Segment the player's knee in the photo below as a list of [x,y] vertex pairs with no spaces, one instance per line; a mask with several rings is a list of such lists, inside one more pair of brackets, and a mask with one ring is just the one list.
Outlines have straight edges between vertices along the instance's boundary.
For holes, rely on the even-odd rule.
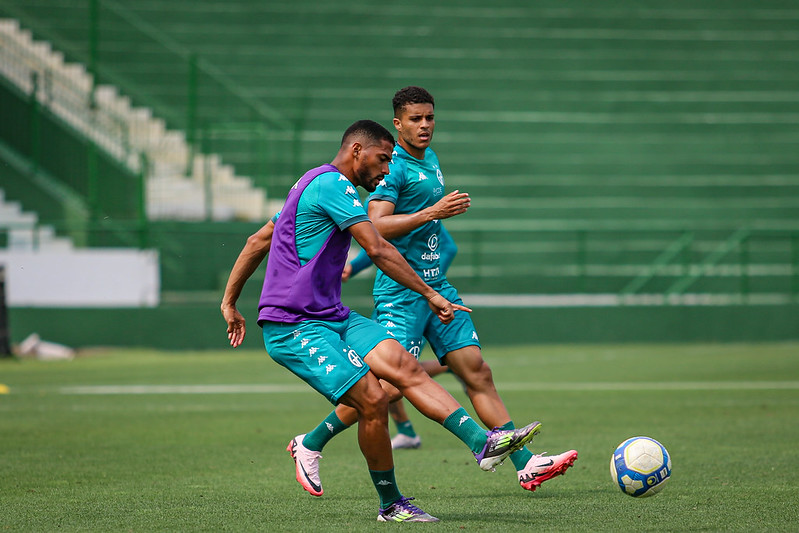
[[485,361],[481,361],[481,363],[470,368],[462,378],[470,389],[482,390],[493,386],[493,376],[491,368]]
[[387,419],[389,400],[389,395],[378,385],[374,387],[369,387],[363,394],[361,398],[362,401],[359,410],[359,416],[369,419]]

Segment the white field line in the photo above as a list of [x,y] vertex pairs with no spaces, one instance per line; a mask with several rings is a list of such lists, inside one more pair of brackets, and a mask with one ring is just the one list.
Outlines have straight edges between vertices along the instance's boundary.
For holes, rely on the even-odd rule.
[[[626,391],[734,391],[791,390],[799,390],[799,381],[734,381],[724,382],[702,381],[680,381],[678,382],[599,382],[551,383],[518,382],[498,383],[497,388],[501,391]],[[107,385],[59,387],[57,392],[64,395],[146,395],[191,394],[203,395],[212,394],[267,394],[290,393],[313,393],[309,387],[301,384],[294,385],[243,384],[241,385]],[[452,389],[458,389],[455,384]]]

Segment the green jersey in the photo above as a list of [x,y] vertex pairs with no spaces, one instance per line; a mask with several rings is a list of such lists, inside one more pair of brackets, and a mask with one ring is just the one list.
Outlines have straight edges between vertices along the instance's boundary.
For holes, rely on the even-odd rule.
[[[423,160],[416,159],[400,146],[396,144],[388,174],[371,195],[369,200],[389,201],[395,205],[394,214],[409,214],[417,212],[434,204],[444,196],[444,180],[437,157],[432,149],[427,148]],[[440,266],[439,235],[443,229],[440,220],[434,220],[423,225],[407,234],[390,240],[418,275],[429,285],[436,286],[446,278]],[[373,294],[377,295],[393,293],[405,289],[378,269],[375,281]]]

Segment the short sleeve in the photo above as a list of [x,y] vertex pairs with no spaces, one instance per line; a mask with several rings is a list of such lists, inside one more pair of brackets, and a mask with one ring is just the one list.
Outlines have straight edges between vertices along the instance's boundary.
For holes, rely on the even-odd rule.
[[406,165],[403,160],[395,156],[389,166],[389,172],[380,183],[374,192],[370,195],[369,199],[388,201],[396,205],[397,201],[399,197],[399,193],[403,186],[406,174]]
[[342,231],[359,222],[368,220],[368,216],[355,186],[342,174],[330,173],[318,178],[322,179],[319,190],[319,205]]

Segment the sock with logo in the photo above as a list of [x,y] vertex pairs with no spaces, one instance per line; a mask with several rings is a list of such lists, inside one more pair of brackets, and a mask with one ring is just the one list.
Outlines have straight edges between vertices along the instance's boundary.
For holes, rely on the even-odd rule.
[[398,432],[398,433],[406,435],[413,438],[417,436],[410,420],[402,422],[395,422]]
[[443,426],[457,437],[463,442],[476,454],[481,452],[486,443],[487,439],[486,430],[481,427],[471,418],[463,407],[461,407],[449,415],[444,421]]
[[[524,469],[528,462],[532,458],[533,454],[525,447],[522,448],[511,454],[510,458],[514,465],[517,471]],[[503,430],[511,430],[515,429],[515,424],[511,421],[500,427]]]
[[380,507],[385,510],[392,504],[398,501],[402,498],[396,483],[394,469],[386,471],[376,471],[370,470],[369,472],[380,499]]
[[304,437],[302,444],[310,450],[317,451],[322,451],[323,447],[335,436],[348,428],[338,417],[334,409],[326,418],[326,419]]

